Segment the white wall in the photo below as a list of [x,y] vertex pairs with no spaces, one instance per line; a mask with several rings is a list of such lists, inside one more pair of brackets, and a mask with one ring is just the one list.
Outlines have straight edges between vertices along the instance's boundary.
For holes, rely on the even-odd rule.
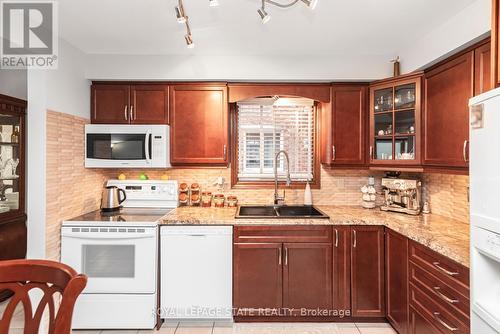
[[400,52],[402,72],[407,73],[430,65],[444,59],[451,54],[472,44],[487,36],[491,28],[491,0],[476,0],[470,5],[435,29],[417,41],[411,41],[408,47]]
[[59,65],[57,70],[29,70],[27,90],[28,100],[27,134],[28,142],[27,178],[28,254],[28,258],[45,258],[45,250],[46,189],[46,120],[47,110],[52,110],[86,118],[90,118],[90,82],[84,78],[84,67],[85,55],[79,50],[63,40],[59,40]]
[[355,55],[335,56],[195,56],[171,56],[97,55],[87,55],[87,63],[86,78],[96,80],[207,80],[242,81],[361,81],[383,78],[391,75],[392,68],[389,62],[392,56],[381,55],[377,56],[359,56]]
[[46,79],[47,93],[47,109],[70,114],[85,118],[90,118],[90,81],[85,78],[85,54],[67,42],[61,39],[59,42],[59,60],[58,69],[47,71]]
[[14,97],[25,100],[27,99],[27,70],[12,70],[0,69],[0,94],[6,95]]

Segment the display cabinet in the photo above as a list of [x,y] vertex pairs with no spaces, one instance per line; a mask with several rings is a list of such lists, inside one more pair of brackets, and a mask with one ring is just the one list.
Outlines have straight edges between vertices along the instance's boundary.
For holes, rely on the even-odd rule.
[[377,82],[370,86],[370,133],[369,160],[371,165],[393,165],[397,166],[404,165],[416,166],[420,165],[420,143],[421,137],[420,133],[421,107],[421,73],[399,77]]

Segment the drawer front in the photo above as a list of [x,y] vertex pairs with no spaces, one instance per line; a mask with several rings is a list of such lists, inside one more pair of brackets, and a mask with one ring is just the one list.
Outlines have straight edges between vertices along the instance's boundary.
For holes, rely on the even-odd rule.
[[237,243],[273,242],[316,243],[332,243],[332,226],[238,226],[234,228],[234,242]]
[[410,281],[421,289],[435,301],[439,303],[443,307],[460,317],[463,321],[468,322],[470,313],[469,296],[465,296],[459,293],[445,284],[436,277],[414,263],[410,262]]
[[469,269],[435,252],[424,246],[420,245],[413,241],[410,241],[410,260],[417,264],[437,277],[446,284],[452,287],[462,294],[468,296],[469,294]]
[[434,301],[433,298],[428,295],[411,282],[410,285],[410,306],[418,312],[421,316],[425,317],[432,326],[439,329],[442,333],[466,334],[470,334],[470,323],[461,321],[455,317],[453,313],[447,310]]
[[433,325],[432,321],[429,321],[426,317],[422,316],[419,312],[412,307],[410,307],[409,318],[409,334],[443,334],[440,330]]

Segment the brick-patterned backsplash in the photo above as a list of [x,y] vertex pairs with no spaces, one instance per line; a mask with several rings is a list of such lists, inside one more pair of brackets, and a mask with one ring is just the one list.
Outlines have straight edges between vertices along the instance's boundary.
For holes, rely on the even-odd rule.
[[84,126],[89,120],[53,111],[47,111],[47,139],[46,150],[47,154],[46,173],[46,258],[59,261],[60,255],[60,230],[62,221],[99,208],[102,188],[104,183],[108,177],[110,171],[84,168]]
[[[120,173],[124,173],[128,178],[135,179],[143,171],[152,179],[158,179],[165,174],[170,178],[190,184],[194,182],[199,183],[202,189],[214,192],[220,192],[213,184],[219,176],[224,177],[227,183],[222,191],[225,195],[236,195],[242,204],[271,204],[273,196],[274,189],[231,189],[229,184],[231,177],[231,168],[186,168],[143,170],[118,170],[84,169],[84,126],[88,120],[57,112],[49,111],[47,115],[47,215],[46,219],[47,257],[51,259],[58,259],[60,248],[60,227],[63,220],[98,208],[103,184],[108,178],[117,178]],[[469,222],[468,189],[468,176],[441,174],[422,174],[409,177],[420,177],[423,182],[423,199],[429,202],[432,212],[465,222]],[[360,188],[367,183],[369,176],[375,176],[377,189],[380,190],[380,183],[383,173],[365,170],[342,170],[321,167],[321,189],[313,189],[313,203],[319,205],[360,205],[361,199]],[[304,190],[296,189],[286,190],[286,200],[290,205],[303,203]],[[382,196],[378,195],[378,201],[382,201]]]

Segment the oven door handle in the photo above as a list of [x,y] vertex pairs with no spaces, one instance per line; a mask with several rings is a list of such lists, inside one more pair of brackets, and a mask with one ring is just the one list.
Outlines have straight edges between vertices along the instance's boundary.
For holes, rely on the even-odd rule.
[[106,232],[101,233],[97,232],[99,235],[94,234],[90,235],[83,233],[75,233],[67,234],[63,233],[61,237],[68,238],[76,239],[91,240],[127,240],[142,239],[155,238],[157,235],[150,234],[146,234],[122,235],[124,234],[116,235],[110,235]]
[[145,138],[145,153],[146,161],[149,165],[151,162],[150,150],[151,146],[151,132],[149,129],[146,133]]

